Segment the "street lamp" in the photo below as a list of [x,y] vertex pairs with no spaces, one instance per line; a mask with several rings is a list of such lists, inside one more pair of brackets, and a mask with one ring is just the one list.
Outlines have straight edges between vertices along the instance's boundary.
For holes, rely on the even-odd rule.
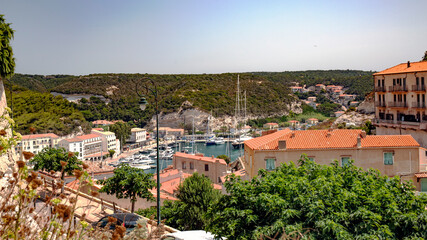
[[[150,92],[152,93],[155,99],[155,104],[156,126],[156,147],[157,157],[156,161],[157,183],[157,224],[160,225],[161,216],[160,213],[160,172],[159,151],[159,121],[158,117],[159,113],[158,108],[157,87],[155,83],[151,78],[147,78],[151,83],[153,85],[154,89],[150,88],[146,85],[144,86],[146,90],[147,93]],[[139,97],[140,97],[139,104],[141,110],[143,111],[145,110],[148,103],[145,97],[138,92],[138,87],[136,84],[136,91]]]

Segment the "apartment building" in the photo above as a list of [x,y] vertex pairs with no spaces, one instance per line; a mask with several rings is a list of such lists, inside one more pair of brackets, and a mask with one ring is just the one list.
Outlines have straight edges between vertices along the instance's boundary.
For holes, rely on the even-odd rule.
[[59,141],[58,146],[64,148],[70,152],[77,152],[78,159],[83,160],[101,160],[101,156],[107,156],[109,152],[103,152],[101,147],[102,143],[101,136],[94,134],[88,134],[86,135],[78,136],[76,137]]
[[350,159],[354,159],[354,165],[362,168],[366,170],[370,168],[378,169],[383,174],[391,177],[397,175],[401,176],[403,180],[412,180],[418,190],[422,190],[427,188],[427,168],[422,166],[426,156],[426,149],[421,147],[411,135],[394,135],[370,136],[361,130],[354,130],[344,129],[293,131],[286,129],[268,135],[245,141],[244,154],[243,162],[247,173],[251,178],[257,175],[258,171],[261,169],[273,170],[282,163],[294,162],[296,164],[302,154],[306,154],[308,158],[320,164],[331,164],[336,158],[341,166],[347,165]]
[[21,141],[17,142],[17,144],[15,147],[15,152],[19,154],[21,150],[35,154],[39,153],[42,149],[47,148],[47,147],[52,148],[56,147],[60,139],[58,138],[60,137],[55,134],[51,133],[46,133],[48,134],[39,134],[23,135]]
[[227,165],[225,160],[213,157],[208,157],[201,154],[189,154],[178,152],[173,155],[173,169],[178,169],[185,173],[192,174],[197,171],[199,174],[203,174],[209,178],[213,183],[217,184],[221,182],[220,177],[225,175],[227,172]]
[[110,150],[114,150],[116,155],[120,154],[120,145],[121,144],[117,145],[117,140],[114,132],[98,130],[92,130],[91,133],[94,134],[95,134],[101,137],[102,145],[102,151],[105,152],[109,152]]
[[135,147],[141,147],[145,142],[147,138],[147,134],[146,129],[138,128],[132,128],[131,130],[131,134],[129,137],[126,141]]
[[427,147],[427,113],[426,102],[427,60],[420,62],[412,62],[403,63],[374,74],[374,80],[376,116],[374,123],[376,127],[376,135],[393,135],[410,134],[422,147]]

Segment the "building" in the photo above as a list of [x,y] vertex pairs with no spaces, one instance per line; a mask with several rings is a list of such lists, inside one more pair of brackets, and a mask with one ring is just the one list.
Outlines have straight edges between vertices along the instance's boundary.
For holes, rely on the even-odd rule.
[[308,101],[307,104],[308,105],[314,109],[315,111],[317,108],[318,103],[317,105],[317,103],[312,101]]
[[46,133],[48,134],[39,134],[23,135],[21,141],[17,142],[17,144],[15,148],[16,153],[21,153],[21,150],[35,154],[39,153],[42,149],[47,148],[53,148],[57,146],[59,141],[59,137],[55,134],[51,133]]
[[113,122],[105,120],[95,120],[97,121],[93,121],[92,123],[94,127],[100,127],[112,125],[114,124]]
[[315,125],[319,123],[318,122],[319,120],[315,118],[310,118],[308,119],[307,120],[307,124],[311,125]]
[[357,107],[359,103],[358,101],[351,101],[349,106],[352,107]]
[[192,174],[197,171],[198,173],[203,174],[209,178],[213,183],[217,184],[221,182],[220,177],[225,175],[227,172],[227,165],[225,160],[213,157],[207,157],[202,154],[189,154],[178,152],[176,152],[173,157],[173,169],[178,169],[183,171],[181,172]]
[[147,139],[147,133],[145,129],[139,128],[132,128],[131,130],[131,134],[129,138],[128,140],[127,138],[127,142],[140,146],[141,146],[146,143],[145,142]]
[[265,123],[263,126],[264,129],[275,129],[279,127],[278,123]]
[[354,159],[354,165],[362,168],[367,171],[370,168],[378,169],[382,174],[392,177],[397,175],[401,176],[403,180],[412,180],[418,190],[427,188],[427,183],[422,174],[427,178],[427,169],[421,166],[422,161],[425,161],[426,155],[426,149],[421,147],[411,135],[394,135],[370,136],[361,130],[356,130],[342,129],[294,131],[286,129],[275,133],[245,141],[244,154],[243,162],[247,173],[251,178],[255,176],[260,169],[273,170],[282,163],[297,162],[302,154],[306,154],[308,158],[320,164],[331,164],[334,160],[338,160],[339,164],[343,167],[350,159]]
[[295,87],[290,87],[290,88],[293,93],[298,93],[296,92],[302,93],[303,92],[303,88],[298,86],[293,86]]
[[316,97],[312,96],[310,97],[308,97],[307,100],[311,102],[316,102]]
[[101,137],[102,145],[102,151],[105,152],[109,152],[110,150],[114,150],[116,157],[119,153],[120,155],[120,143],[117,147],[117,140],[114,132],[97,130],[92,130],[91,133],[94,134],[95,134]]
[[420,62],[412,62],[403,63],[374,74],[375,104],[375,119],[374,123],[376,127],[376,135],[411,134],[423,147],[427,148],[427,113],[426,102],[427,60]]
[[77,152],[78,159],[83,160],[101,160],[101,155],[104,156],[108,155],[108,152],[103,152],[101,147],[102,143],[101,136],[94,134],[88,134],[86,135],[79,136],[69,139],[64,139],[59,141],[58,146],[64,148],[70,152]]
[[316,84],[315,86],[315,90],[316,92],[320,92],[321,90],[325,90],[326,88],[324,84]]
[[291,120],[289,121],[288,121],[290,125],[290,126],[292,129],[296,129],[300,128],[300,122],[296,120]]
[[342,111],[336,111],[338,112],[334,112],[336,118],[337,118],[344,114],[346,112]]
[[[181,139],[184,135],[184,129],[175,129],[168,127],[159,127],[159,137],[162,138],[168,138],[166,137],[177,139]],[[154,130],[154,134],[156,131],[156,127]]]

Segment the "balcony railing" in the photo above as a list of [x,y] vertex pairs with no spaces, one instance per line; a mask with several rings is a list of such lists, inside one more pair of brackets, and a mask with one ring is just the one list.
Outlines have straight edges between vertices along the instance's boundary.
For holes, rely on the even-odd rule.
[[375,86],[375,92],[386,92],[386,88],[383,86]]
[[412,85],[412,91],[423,91],[425,92],[426,90],[426,86],[424,85]]
[[412,103],[412,108],[418,108],[425,109],[426,107],[426,103],[424,102],[414,102],[416,103]]
[[375,107],[386,107],[386,106],[385,102],[375,102]]
[[408,90],[407,86],[393,85],[395,86],[389,86],[389,91],[391,92],[395,92],[400,91],[400,92],[404,91],[402,92],[407,92]]
[[408,104],[405,102],[389,102],[387,106],[390,107],[408,107]]

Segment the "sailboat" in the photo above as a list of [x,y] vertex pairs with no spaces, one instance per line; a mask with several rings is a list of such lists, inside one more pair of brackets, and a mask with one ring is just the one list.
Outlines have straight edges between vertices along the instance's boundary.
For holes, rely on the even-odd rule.
[[[240,89],[239,76],[238,74],[237,85],[236,101],[235,118],[235,127],[236,131],[239,136],[239,138],[233,141],[232,145],[234,149],[243,149],[244,147],[244,141],[252,139],[253,138],[249,135],[241,135],[241,132],[239,128],[238,130],[239,124],[239,118],[241,114],[241,110],[242,110],[240,106],[241,102],[240,95]],[[246,123],[246,91],[244,91],[244,118],[243,123]]]

